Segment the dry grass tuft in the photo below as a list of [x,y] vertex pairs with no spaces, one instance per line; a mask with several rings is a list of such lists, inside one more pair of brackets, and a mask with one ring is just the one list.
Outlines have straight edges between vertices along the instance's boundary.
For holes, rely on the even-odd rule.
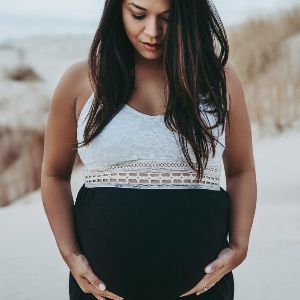
[[[237,68],[245,87],[246,95],[251,119],[257,122],[262,132],[269,132],[276,133],[281,132],[290,127],[300,118],[300,92],[299,88],[300,76],[300,60],[296,54],[300,52],[300,6],[282,14],[275,15],[273,18],[255,19],[233,28],[228,33],[229,41],[231,48],[231,59],[233,63]],[[289,42],[294,39],[293,44],[289,46]]]
[[0,147],[1,151],[0,170],[0,188],[1,192],[0,197],[0,206],[6,205],[27,193],[40,187],[40,178],[44,139],[44,132],[42,131],[26,129],[19,127],[14,128],[4,127],[0,127]]
[[42,79],[41,78],[34,69],[30,66],[22,64],[17,64],[13,69],[9,70],[6,71],[6,77],[11,80],[18,81],[39,81]]
[[[28,193],[40,188],[42,162],[44,147],[44,128],[34,130],[32,129],[23,128],[19,126],[13,128],[9,127],[0,127],[0,147],[1,151],[0,170],[0,207],[8,205]],[[74,165],[76,168],[80,163],[80,159],[77,154]]]
[[243,77],[244,83],[249,83],[258,75],[269,70],[270,66],[285,54],[281,46],[286,40],[300,32],[300,6],[292,10],[288,10],[285,14],[279,15],[274,15],[274,18],[260,18],[251,20],[231,29],[228,34],[231,48],[231,56],[239,67],[239,70]]

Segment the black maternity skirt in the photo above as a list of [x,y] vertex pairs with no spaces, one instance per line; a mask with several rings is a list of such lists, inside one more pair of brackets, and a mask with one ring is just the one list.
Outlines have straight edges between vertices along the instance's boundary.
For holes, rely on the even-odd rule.
[[[223,189],[219,191],[204,189],[150,189],[107,187],[98,187],[88,188],[83,184],[78,193],[74,207],[76,236],[81,251],[87,258],[94,272],[105,284],[108,290],[122,297],[126,300],[185,300],[232,300],[234,296],[234,280],[232,271],[228,273],[211,288],[198,296],[194,293],[188,296],[178,297],[191,289],[202,279],[205,274],[204,268],[211,262],[216,259],[219,252],[228,245],[230,198],[229,193]],[[69,271],[69,290],[70,300],[92,300],[97,299],[90,293],[84,293],[79,286]]]

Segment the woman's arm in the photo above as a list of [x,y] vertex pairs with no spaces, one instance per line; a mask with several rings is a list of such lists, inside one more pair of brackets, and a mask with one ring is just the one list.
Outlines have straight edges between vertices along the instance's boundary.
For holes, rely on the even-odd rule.
[[226,147],[223,154],[223,159],[226,178],[226,188],[230,195],[231,201],[231,223],[229,237],[229,242],[237,248],[246,257],[248,249],[248,244],[256,206],[257,191],[255,166],[252,145],[252,138],[250,122],[243,87],[238,75],[232,64],[228,63],[225,69],[230,103],[229,107],[231,126],[230,133],[227,126],[225,131]]
[[79,251],[74,232],[73,215],[73,201],[70,183],[71,175],[77,151],[72,149],[72,145],[76,140],[76,128],[77,124],[76,120],[75,107],[77,97],[83,81],[84,62],[78,62],[67,68],[57,85],[52,98],[50,105],[46,130],[45,134],[44,151],[41,175],[41,189],[43,205],[50,225],[56,240],[58,248],[65,262],[70,255],[79,253]]
[[117,295],[106,289],[105,283],[94,273],[93,269],[85,255],[81,252],[77,243],[74,226],[73,201],[70,183],[71,175],[77,151],[72,148],[77,138],[76,103],[81,98],[87,99],[86,94],[90,94],[91,86],[89,81],[88,64],[87,60],[72,65],[65,71],[54,92],[51,103],[48,117],[48,121],[45,135],[44,152],[41,177],[41,189],[44,208],[58,247],[62,257],[68,266],[72,275],[83,292],[84,293],[92,293],[98,300],[105,295],[111,299],[120,300],[124,298]]

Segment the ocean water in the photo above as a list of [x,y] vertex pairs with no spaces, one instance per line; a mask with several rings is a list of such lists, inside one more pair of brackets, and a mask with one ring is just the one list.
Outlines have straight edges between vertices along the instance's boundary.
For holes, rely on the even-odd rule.
[[[102,12],[104,0],[91,0],[87,1],[79,0],[54,0],[50,1],[30,0],[25,1],[19,0],[15,0],[5,1],[1,0],[0,13],[0,41],[17,38],[22,38],[28,36],[39,34],[63,34],[67,33],[76,34],[93,34],[97,28]],[[251,18],[253,18],[292,8],[296,5],[300,5],[300,0],[263,0],[240,1],[238,0],[213,0],[214,3],[225,26],[237,24]]]

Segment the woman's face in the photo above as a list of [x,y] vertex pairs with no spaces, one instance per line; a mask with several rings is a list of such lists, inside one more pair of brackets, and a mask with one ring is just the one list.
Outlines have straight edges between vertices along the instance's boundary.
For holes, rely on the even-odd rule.
[[[166,31],[168,24],[170,0],[123,0],[122,5],[122,11],[124,26],[125,30],[130,41],[138,54],[147,59],[156,59],[161,56],[163,44],[165,39]],[[148,46],[144,43],[154,44],[158,43],[159,45],[155,47]]]

